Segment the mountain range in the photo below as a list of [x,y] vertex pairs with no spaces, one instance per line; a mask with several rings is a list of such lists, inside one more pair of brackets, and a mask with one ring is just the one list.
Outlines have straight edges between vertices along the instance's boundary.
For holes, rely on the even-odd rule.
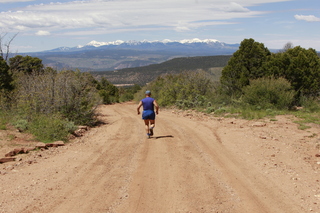
[[152,64],[157,64],[174,58],[185,57],[204,56],[227,55],[231,55],[239,48],[239,44],[229,44],[213,39],[207,39],[203,40],[197,39],[174,41],[166,39],[161,41],[133,41],[123,41],[119,40],[111,42],[102,42],[92,41],[85,45],[79,45],[75,47],[63,47],[41,52],[25,53],[21,55],[28,55],[42,59],[44,65],[53,67],[57,69],[79,69],[82,71],[111,71],[125,68],[129,68],[145,66]]

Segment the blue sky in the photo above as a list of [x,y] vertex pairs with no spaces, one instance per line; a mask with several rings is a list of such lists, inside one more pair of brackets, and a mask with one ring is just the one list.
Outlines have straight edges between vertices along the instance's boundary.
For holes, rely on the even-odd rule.
[[215,39],[229,44],[239,43],[246,38],[252,38],[256,41],[262,43],[270,49],[281,49],[287,42],[291,42],[294,46],[300,46],[304,48],[313,48],[320,52],[320,0],[239,0],[235,1],[221,0],[86,0],[82,1],[54,0],[0,0],[0,31],[3,45],[17,33],[10,46],[11,52],[32,52],[48,50],[63,46],[72,47],[86,44],[93,40],[104,42],[136,40],[138,41],[147,40],[151,41],[168,39],[173,40],[191,39],[195,38],[204,39]]

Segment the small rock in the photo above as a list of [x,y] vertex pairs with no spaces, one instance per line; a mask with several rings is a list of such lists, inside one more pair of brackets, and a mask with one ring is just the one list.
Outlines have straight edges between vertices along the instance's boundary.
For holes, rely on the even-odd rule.
[[24,153],[24,148],[17,148],[12,151],[16,154],[15,155],[19,154]]
[[260,122],[255,122],[255,123],[251,125],[254,127],[262,127],[266,126],[266,123]]
[[59,146],[64,146],[65,145],[63,141],[56,141],[52,143]]
[[84,129],[79,129],[75,131],[74,130],[74,134],[76,137],[80,137],[84,135],[83,134],[87,131]]
[[15,155],[15,152],[13,151],[8,152],[10,153],[5,154],[5,157],[11,157]]
[[42,142],[38,142],[40,143],[37,143],[35,147],[38,148],[42,149],[40,148],[46,148],[46,144]]
[[87,130],[90,128],[87,126],[78,126],[78,129],[82,129]]
[[46,147],[53,147],[64,146],[65,145],[63,141],[54,141],[56,142],[46,144]]
[[315,157],[320,157],[320,154],[315,154]]
[[29,147],[27,148],[23,148],[24,153],[28,153],[36,148],[34,147]]
[[15,161],[16,158],[12,158],[8,157],[6,158],[2,158],[0,159],[0,163],[4,163],[8,162]]

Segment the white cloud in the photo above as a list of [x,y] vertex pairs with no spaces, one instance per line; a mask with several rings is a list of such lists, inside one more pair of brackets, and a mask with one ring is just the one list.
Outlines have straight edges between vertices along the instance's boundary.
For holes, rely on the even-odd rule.
[[100,29],[107,31],[116,31],[120,29],[129,31],[150,28],[148,29],[157,30],[157,28],[164,28],[179,31],[193,30],[203,26],[234,23],[233,19],[254,17],[265,12],[257,11],[251,11],[245,7],[263,3],[282,1],[287,0],[259,0],[259,2],[251,0],[243,0],[241,5],[232,1],[216,0],[187,1],[183,0],[155,0],[151,1],[147,0],[141,0],[137,1],[131,0],[116,0],[110,1],[95,0],[91,1],[76,1],[61,3],[62,2],[36,5],[30,5],[24,8],[20,8],[21,11],[0,12],[0,25],[4,31],[39,31],[45,29],[52,32],[62,30],[77,30],[82,31]]
[[317,17],[313,15],[307,15],[309,16],[301,15],[295,15],[294,17],[296,18],[294,19],[301,20],[309,22],[320,22],[320,18]]
[[230,12],[249,12],[250,10],[246,8],[245,8],[239,4],[235,3],[236,2],[231,2],[225,9],[225,11]]
[[40,30],[34,34],[37,34],[35,35],[41,36],[45,36],[50,35],[50,32],[41,30]]
[[0,3],[9,3],[22,2],[26,2],[35,1],[33,0],[0,0]]

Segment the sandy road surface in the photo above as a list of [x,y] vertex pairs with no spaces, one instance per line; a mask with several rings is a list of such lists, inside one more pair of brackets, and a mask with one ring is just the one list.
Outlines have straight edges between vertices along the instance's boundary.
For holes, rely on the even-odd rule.
[[[157,118],[154,138],[146,139],[140,115],[136,115],[136,104],[126,103],[100,107],[101,117],[107,124],[90,130],[86,134],[63,147],[23,155],[20,162],[10,163],[0,165],[0,212],[47,213],[101,213],[131,213],[222,212],[242,213],[261,212],[277,213],[282,212],[320,212],[320,189],[319,158],[315,157],[319,150],[319,126],[306,131],[298,130],[296,125],[289,121],[291,118],[279,117],[277,121],[264,120],[266,125],[254,126],[255,121],[236,120],[231,118],[220,119],[213,117],[198,116],[192,113],[174,112],[170,110],[162,110]],[[33,163],[24,163],[31,159]]]

